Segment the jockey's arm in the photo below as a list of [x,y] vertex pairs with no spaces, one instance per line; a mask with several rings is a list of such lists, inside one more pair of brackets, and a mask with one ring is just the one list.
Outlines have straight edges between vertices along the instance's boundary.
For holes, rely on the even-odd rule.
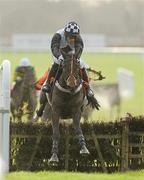
[[17,68],[14,73],[14,76],[13,81],[16,82],[21,80],[23,75],[23,73],[18,71]]
[[53,56],[57,58],[61,55],[60,48],[60,44],[61,36],[57,33],[55,33],[52,39],[51,44],[51,49]]
[[32,73],[34,77],[34,78],[36,82],[37,77],[36,79],[36,72],[34,67],[32,66],[28,66],[28,68]]
[[48,77],[48,71],[46,71],[43,76],[38,79],[38,80],[35,84],[35,88],[38,90],[40,90],[42,86]]
[[17,67],[14,73],[13,81],[11,85],[11,91],[12,91],[14,87],[17,82],[21,81],[22,77],[21,79],[21,73],[19,72],[19,68]]

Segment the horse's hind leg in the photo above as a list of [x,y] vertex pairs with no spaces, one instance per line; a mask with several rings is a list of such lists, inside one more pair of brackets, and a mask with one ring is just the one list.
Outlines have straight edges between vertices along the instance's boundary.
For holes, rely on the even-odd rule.
[[51,163],[58,163],[59,160],[57,156],[58,152],[58,146],[60,137],[59,126],[59,117],[57,113],[55,112],[53,112],[52,115],[52,122],[53,136],[53,140],[52,151],[52,155],[49,161]]
[[78,113],[74,113],[73,120],[73,122],[75,130],[76,135],[79,142],[80,148],[81,146],[80,153],[81,154],[89,154],[89,152],[86,146],[85,138],[84,138],[80,124],[81,114],[81,112],[76,112]]

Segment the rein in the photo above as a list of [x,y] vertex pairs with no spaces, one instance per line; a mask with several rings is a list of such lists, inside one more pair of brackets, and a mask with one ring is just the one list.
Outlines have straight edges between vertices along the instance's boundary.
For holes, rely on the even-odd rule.
[[57,80],[55,83],[55,85],[60,91],[71,94],[75,94],[79,92],[80,91],[82,87],[82,83],[80,83],[77,87],[77,81],[74,75],[73,76],[74,62],[74,58],[73,54],[70,60],[70,72],[68,78],[66,80],[66,85],[71,88],[75,88],[74,90],[62,87]]
[[73,63],[74,59],[73,61],[73,56],[72,54],[71,63],[71,69],[70,74],[66,82],[68,86],[73,87],[77,86],[76,85],[76,79],[73,74],[73,69],[74,61]]
[[82,83],[76,88],[74,92],[68,89],[64,88],[60,85],[58,81],[56,81],[55,85],[60,91],[71,94],[75,94],[79,92],[82,88]]

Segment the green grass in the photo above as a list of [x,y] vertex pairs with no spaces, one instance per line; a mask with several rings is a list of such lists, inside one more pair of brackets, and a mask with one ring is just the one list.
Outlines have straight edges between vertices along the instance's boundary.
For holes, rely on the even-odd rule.
[[40,172],[36,173],[28,172],[19,172],[9,173],[5,178],[5,180],[41,180],[60,180],[64,179],[69,180],[143,180],[144,178],[144,170],[140,171],[136,171],[132,172],[132,171],[125,173],[117,173],[111,174],[89,173],[91,174],[85,173],[79,173],[61,172]]
[[[126,114],[124,113],[129,112],[133,114],[131,115],[143,115],[144,105],[144,70],[143,72],[144,66],[144,59],[141,54],[117,54],[113,53],[108,54],[96,53],[84,53],[82,58],[94,69],[99,71],[101,70],[103,75],[107,78],[100,83],[117,82],[117,68],[120,67],[126,68],[134,72],[134,95],[132,98],[126,99],[122,98],[122,108],[121,115]],[[30,60],[32,65],[35,67],[38,79],[42,74],[43,74],[52,63],[52,57],[50,53],[0,53],[0,63],[1,63],[3,59],[9,59],[11,62],[11,66],[12,78],[14,71],[15,67],[19,64],[20,59],[23,57],[28,57]],[[107,119],[109,114],[109,111],[101,109],[100,113],[99,111],[94,113],[94,117],[96,117],[101,120],[103,119]]]
[[[97,70],[102,70],[103,74],[106,76],[106,80],[103,80],[103,83],[112,82],[117,82],[117,69],[120,67],[125,68],[133,72],[134,74],[134,95],[132,98],[126,99],[122,98],[122,107],[121,116],[122,116],[127,112],[133,113],[131,114],[134,115],[138,115],[143,114],[144,108],[144,85],[143,87],[144,79],[144,59],[141,55],[141,54],[99,54],[94,53],[92,54],[85,54],[84,57],[89,65]],[[107,111],[102,111],[102,113],[101,112],[96,112],[95,115],[101,119],[103,115],[102,114],[103,112],[104,114],[104,119],[109,114],[104,112],[106,112]]]

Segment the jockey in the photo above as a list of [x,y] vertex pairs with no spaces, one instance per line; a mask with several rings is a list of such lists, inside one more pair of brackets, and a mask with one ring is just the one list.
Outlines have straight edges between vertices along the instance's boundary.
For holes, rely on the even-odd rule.
[[[61,49],[67,47],[69,47],[72,51],[74,48],[76,59],[80,61],[80,65],[82,78],[84,82],[84,85],[86,90],[86,94],[88,101],[91,101],[95,108],[99,109],[99,106],[95,98],[94,99],[94,94],[89,85],[89,82],[85,66],[84,62],[82,62],[80,58],[84,47],[83,41],[80,35],[80,29],[77,23],[75,22],[69,22],[65,27],[65,28],[58,30],[54,35],[51,42],[51,49],[53,56],[54,62],[49,73],[49,75],[45,84],[42,88],[43,91],[49,93],[51,92],[51,82],[52,78],[58,78],[56,75],[60,65],[63,60],[63,57],[61,53]],[[93,103],[94,101],[94,105]]]
[[35,73],[35,71],[33,67],[31,66],[28,58],[22,58],[20,61],[19,66],[16,67],[14,74],[14,78],[13,81],[15,82],[13,82],[11,90],[13,90],[14,87],[16,83],[17,83],[21,82],[24,76],[27,71],[31,71]]
[[[41,89],[48,78],[49,74],[49,71],[48,70],[46,71],[45,72],[36,82],[35,85],[35,89],[37,90],[41,90]],[[86,64],[81,60],[80,62],[80,66],[82,66],[86,68],[84,69],[89,69],[89,66]]]

